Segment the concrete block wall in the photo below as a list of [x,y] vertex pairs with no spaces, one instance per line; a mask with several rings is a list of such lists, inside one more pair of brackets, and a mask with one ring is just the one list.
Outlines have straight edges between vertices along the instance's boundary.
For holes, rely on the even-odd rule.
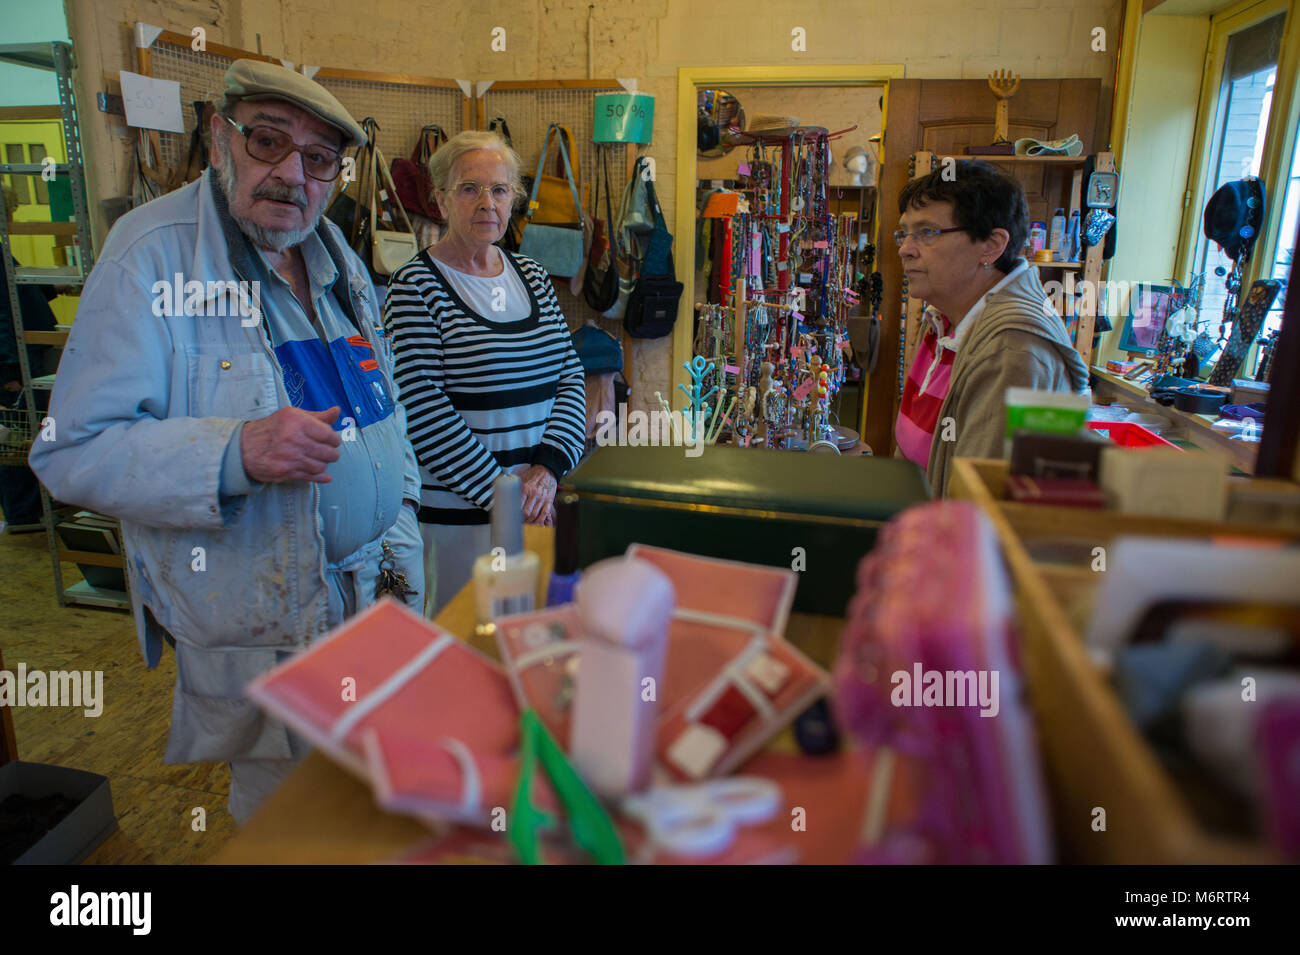
[[[456,0],[79,0],[66,0],[70,31],[81,58],[83,102],[92,103],[105,75],[135,66],[128,25],[138,20],[186,34],[203,25],[209,41],[251,50],[258,49],[294,62],[376,71],[482,79],[633,77],[656,98],[656,130],[647,152],[656,158],[659,190],[669,224],[675,232],[676,93],[677,69],[686,66],[904,64],[908,78],[981,78],[996,69],[1011,69],[1026,78],[1099,77],[1103,80],[1103,113],[1108,115],[1120,40],[1121,0],[808,0],[798,5],[759,0],[605,0],[593,7],[588,0],[505,0],[491,3]],[[126,184],[126,128],[92,110],[84,110],[93,199],[120,193]],[[637,344],[633,358],[636,405],[650,407],[654,390],[669,391],[669,339]],[[506,50],[492,51],[493,27],[505,27]],[[792,29],[805,30],[806,51],[792,50]],[[1093,51],[1093,29],[1105,29],[1105,52]]]

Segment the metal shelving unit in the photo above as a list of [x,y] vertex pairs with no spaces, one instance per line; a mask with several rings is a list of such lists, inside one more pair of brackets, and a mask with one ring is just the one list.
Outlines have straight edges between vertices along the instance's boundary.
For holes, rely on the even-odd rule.
[[[50,332],[24,333],[18,295],[19,285],[36,284],[79,287],[84,284],[95,258],[92,246],[78,114],[72,78],[75,57],[70,43],[59,41],[44,43],[0,44],[0,62],[53,72],[56,77],[67,161],[53,166],[57,174],[66,174],[70,181],[74,215],[73,223],[24,223],[11,234],[75,235],[75,242],[70,248],[76,264],[56,268],[14,267],[7,217],[0,216],[0,250],[8,286],[26,409],[26,431],[19,430],[5,450],[9,451],[39,438],[42,424],[36,409],[35,392],[52,388],[53,375],[33,380],[25,349],[29,343],[64,347],[68,334],[66,327]],[[56,597],[60,606],[72,604],[130,610],[129,594],[97,590],[84,583],[64,588],[61,561],[71,561],[123,568],[124,573],[129,573],[121,556],[67,550],[58,539],[52,502],[45,487],[41,484],[42,518],[52,565]],[[40,176],[47,167],[42,164],[0,164],[0,174]]]

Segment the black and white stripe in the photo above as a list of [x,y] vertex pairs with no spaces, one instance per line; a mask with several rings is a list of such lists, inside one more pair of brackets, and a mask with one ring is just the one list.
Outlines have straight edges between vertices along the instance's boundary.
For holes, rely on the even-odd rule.
[[422,472],[421,522],[440,524],[487,523],[492,497],[492,481],[507,467],[540,463],[561,477],[577,464],[584,446],[586,421],[584,373],[548,275],[533,259],[504,252],[508,267],[516,268],[527,286],[532,310],[526,318],[513,322],[495,322],[472,311],[459,297],[426,250],[390,276],[383,319],[394,348],[395,376],[407,415],[408,433]]

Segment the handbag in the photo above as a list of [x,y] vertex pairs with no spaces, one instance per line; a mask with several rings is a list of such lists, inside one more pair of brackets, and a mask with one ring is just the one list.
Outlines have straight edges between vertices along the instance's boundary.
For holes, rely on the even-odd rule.
[[405,158],[394,159],[391,168],[391,175],[399,202],[409,212],[424,216],[442,225],[446,221],[433,195],[433,185],[428,167],[429,162],[434,152],[449,139],[446,132],[437,124],[423,126],[409,160]]
[[[588,258],[583,292],[584,300],[594,311],[602,313],[614,306],[619,298],[619,271],[617,267],[617,250],[607,242],[608,264],[602,274],[598,268],[600,260],[605,257],[605,253],[597,251],[598,242],[596,237],[602,235],[602,223],[597,217],[592,244],[592,251]],[[606,221],[612,221],[607,159],[602,153],[603,169],[605,181]],[[595,208],[597,212],[599,205],[600,183],[599,177],[596,182]]]
[[[566,160],[565,166],[574,212],[573,222],[564,224],[540,223],[535,220],[544,168],[551,137],[549,132],[538,166],[538,172],[530,198],[528,213],[520,244],[520,253],[536,260],[551,275],[568,279],[582,270],[584,255],[584,239],[576,187],[567,158],[565,143],[562,137],[558,140],[561,156]],[[552,131],[558,124],[552,124]]]
[[378,125],[372,117],[366,117],[361,124],[367,136],[367,141],[358,148],[354,165],[356,176],[332,199],[325,216],[335,223],[345,235],[349,246],[364,261],[369,261],[368,250],[370,242],[368,206],[372,204],[374,192],[372,187],[373,165],[373,151],[375,147]]
[[[553,123],[549,128],[537,171],[530,208],[530,219],[532,223],[551,224],[581,223],[581,203],[578,198],[581,192],[576,150],[571,132],[562,124]],[[556,137],[560,147],[560,164],[563,175],[549,176],[544,173],[545,161],[552,137]]]
[[[376,147],[371,150],[371,175],[374,192],[370,206],[371,252],[372,270],[382,276],[389,276],[416,255],[419,250],[413,227],[401,203],[393,201],[396,190],[381,151]],[[377,224],[378,208],[382,203],[385,207],[385,218],[394,221],[387,207],[393,207],[406,225],[406,231],[380,230]],[[381,190],[377,179],[381,172],[389,191]]]
[[614,373],[622,370],[623,357],[621,344],[614,336],[592,323],[586,323],[571,335],[574,347],[583,365],[585,375],[590,376]]
[[628,299],[625,318],[626,329],[632,338],[649,339],[664,337],[672,331],[684,285],[675,279],[672,252],[672,235],[668,231],[652,183],[646,182],[646,193],[652,213],[654,224],[641,265],[641,272]]

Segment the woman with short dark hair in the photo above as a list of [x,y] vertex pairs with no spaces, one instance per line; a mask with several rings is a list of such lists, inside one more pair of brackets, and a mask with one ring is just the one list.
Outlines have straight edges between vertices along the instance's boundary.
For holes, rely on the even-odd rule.
[[936,497],[945,494],[953,457],[1001,458],[1003,451],[1006,388],[1013,387],[1080,393],[1087,386],[1088,370],[1066,334],[1063,321],[1050,304],[1034,267],[1021,256],[1029,232],[1028,203],[1019,182],[992,165],[976,160],[958,160],[907,184],[899,195],[900,229],[895,232],[909,297],[928,303],[922,318],[925,332],[906,380],[895,431],[900,454],[925,467]]

